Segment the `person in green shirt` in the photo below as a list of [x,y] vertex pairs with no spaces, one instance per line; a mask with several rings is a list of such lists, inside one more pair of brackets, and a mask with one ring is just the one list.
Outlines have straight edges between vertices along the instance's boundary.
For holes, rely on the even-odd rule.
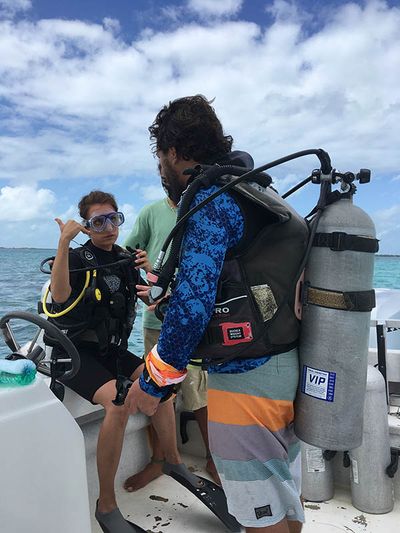
[[[170,198],[166,197],[162,199],[146,206],[140,211],[133,228],[124,245],[138,250],[138,258],[137,265],[144,269],[146,272],[151,269],[165,240],[176,223],[177,211],[177,206]],[[148,311],[146,306],[143,311],[143,327],[145,356],[150,351],[157,342],[159,333],[161,328],[161,322],[152,311]]]
[[[166,193],[166,197],[144,207],[139,213],[131,232],[125,241],[124,246],[128,246],[137,250],[137,266],[148,272],[151,270],[161,248],[170,232],[176,223],[177,205],[181,197],[174,190],[170,190],[161,177],[162,185]],[[189,365],[187,378],[181,383],[181,389],[184,409],[194,412],[197,421],[206,447],[207,459],[206,468],[216,482],[220,483],[218,475],[210,453],[208,444],[207,387],[207,373],[197,366]],[[140,472],[129,477],[124,484],[125,490],[134,491],[146,486],[149,482],[162,474],[162,465],[164,458],[164,453],[156,434],[150,426],[150,435],[153,451],[151,462]],[[146,306],[143,311],[143,325],[144,357],[148,354],[158,341],[162,323]]]

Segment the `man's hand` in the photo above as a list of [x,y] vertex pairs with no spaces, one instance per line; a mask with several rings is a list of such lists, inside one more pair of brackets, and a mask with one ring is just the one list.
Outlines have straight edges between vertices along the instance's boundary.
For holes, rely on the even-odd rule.
[[158,406],[160,402],[161,398],[155,397],[148,394],[141,389],[139,383],[138,378],[132,385],[129,391],[125,402],[127,406],[130,413],[133,414],[137,413],[138,411],[150,416],[154,415],[157,410]]
[[149,296],[149,295],[151,288],[149,285],[138,285],[140,284],[136,285],[137,296],[148,306],[150,305]]
[[149,311],[154,311],[155,308],[158,303],[158,301],[157,301],[152,304],[150,304],[149,295],[151,288],[149,285],[136,285],[137,294],[140,299],[146,304],[148,312]]
[[149,295],[151,288],[149,285],[141,285],[137,284],[136,287],[138,297],[146,304],[148,312],[149,311],[154,311],[159,302],[160,302],[169,296],[168,294],[157,300],[151,304],[150,303],[149,299]]

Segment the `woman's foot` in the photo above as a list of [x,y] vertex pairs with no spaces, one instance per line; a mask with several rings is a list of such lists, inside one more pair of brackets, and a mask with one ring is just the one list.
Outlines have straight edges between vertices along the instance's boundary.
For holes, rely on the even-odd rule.
[[206,470],[210,475],[215,483],[221,486],[222,484],[220,478],[213,460],[211,456],[209,456],[208,458],[207,456]]
[[141,471],[127,478],[123,485],[125,490],[129,492],[133,492],[138,490],[144,487],[153,480],[157,478],[163,474],[162,468],[164,461],[156,459],[151,459],[150,463]]

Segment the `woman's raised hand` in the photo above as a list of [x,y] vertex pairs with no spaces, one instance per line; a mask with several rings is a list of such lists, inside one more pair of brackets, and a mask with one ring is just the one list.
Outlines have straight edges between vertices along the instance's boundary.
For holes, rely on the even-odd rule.
[[70,241],[80,232],[82,232],[88,235],[90,234],[88,229],[74,220],[69,220],[65,223],[59,218],[55,218],[60,230],[61,235],[60,238]]

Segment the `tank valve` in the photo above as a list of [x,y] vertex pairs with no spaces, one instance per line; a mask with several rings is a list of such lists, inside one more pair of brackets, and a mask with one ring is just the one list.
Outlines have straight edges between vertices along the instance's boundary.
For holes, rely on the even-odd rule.
[[323,457],[326,461],[330,461],[336,456],[337,452],[332,450],[324,450],[323,453]]
[[343,467],[346,468],[350,467],[351,462],[350,459],[349,453],[348,451],[344,451],[343,454]]
[[371,179],[371,171],[368,169],[360,169],[359,173],[357,173],[356,178],[360,183],[361,184],[369,183]]

